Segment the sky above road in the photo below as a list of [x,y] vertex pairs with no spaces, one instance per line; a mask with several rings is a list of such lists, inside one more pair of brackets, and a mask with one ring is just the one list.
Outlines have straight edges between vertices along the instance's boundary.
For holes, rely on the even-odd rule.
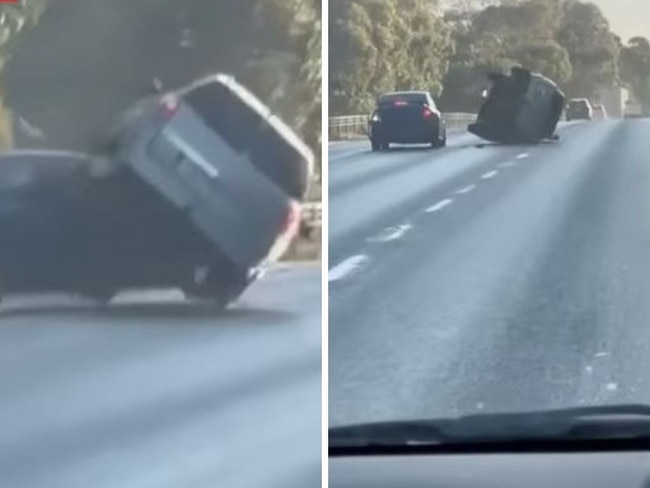
[[598,5],[609,20],[613,31],[619,35],[626,41],[631,37],[641,35],[650,38],[650,0],[591,0]]

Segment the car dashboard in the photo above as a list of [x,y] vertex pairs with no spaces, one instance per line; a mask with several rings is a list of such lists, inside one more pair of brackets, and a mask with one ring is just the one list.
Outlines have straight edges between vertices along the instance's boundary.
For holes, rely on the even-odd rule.
[[603,452],[581,453],[537,453],[422,455],[409,455],[329,457],[329,488],[558,488],[562,487],[581,488],[650,488],[650,452],[627,452]]

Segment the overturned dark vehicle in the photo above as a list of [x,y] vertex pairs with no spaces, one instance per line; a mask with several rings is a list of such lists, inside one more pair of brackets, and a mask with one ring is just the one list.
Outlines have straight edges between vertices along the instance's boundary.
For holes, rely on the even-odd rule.
[[282,255],[298,230],[301,200],[307,191],[313,167],[313,154],[284,123],[271,114],[267,107],[231,77],[216,74],[180,90],[150,97],[135,104],[111,130],[96,154],[35,150],[11,151],[0,156],[0,294],[62,291],[106,302],[122,289],[152,287],[180,287],[187,296],[211,300],[223,307],[235,300],[257,276],[259,268]]
[[555,131],[563,111],[565,96],[554,82],[543,76],[515,66],[511,71],[511,75],[492,73],[488,75],[492,85],[482,106],[479,111],[476,123],[469,125],[468,131],[488,141],[507,144],[520,143],[532,143],[547,139],[556,139]]

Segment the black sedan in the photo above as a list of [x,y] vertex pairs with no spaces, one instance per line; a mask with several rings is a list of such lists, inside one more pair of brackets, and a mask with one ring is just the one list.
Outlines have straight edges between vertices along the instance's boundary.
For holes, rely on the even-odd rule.
[[371,116],[369,123],[369,135],[373,151],[388,150],[390,143],[411,144],[429,144],[434,148],[446,146],[446,126],[441,113],[437,108],[434,101],[428,92],[420,91],[390,92],[379,97],[374,111]]

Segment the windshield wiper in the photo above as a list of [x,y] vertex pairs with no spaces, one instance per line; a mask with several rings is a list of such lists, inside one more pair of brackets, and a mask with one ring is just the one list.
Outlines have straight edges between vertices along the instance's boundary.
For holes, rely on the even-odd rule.
[[613,405],[611,406],[583,407],[567,409],[524,413],[490,414],[471,415],[452,419],[399,421],[362,424],[331,428],[329,432],[330,455],[381,452],[398,452],[436,449],[449,450],[448,448],[473,446],[479,450],[511,449],[518,446],[539,444],[547,447],[551,444],[590,443],[600,442],[621,443],[623,447],[645,446],[650,449],[650,405]]

